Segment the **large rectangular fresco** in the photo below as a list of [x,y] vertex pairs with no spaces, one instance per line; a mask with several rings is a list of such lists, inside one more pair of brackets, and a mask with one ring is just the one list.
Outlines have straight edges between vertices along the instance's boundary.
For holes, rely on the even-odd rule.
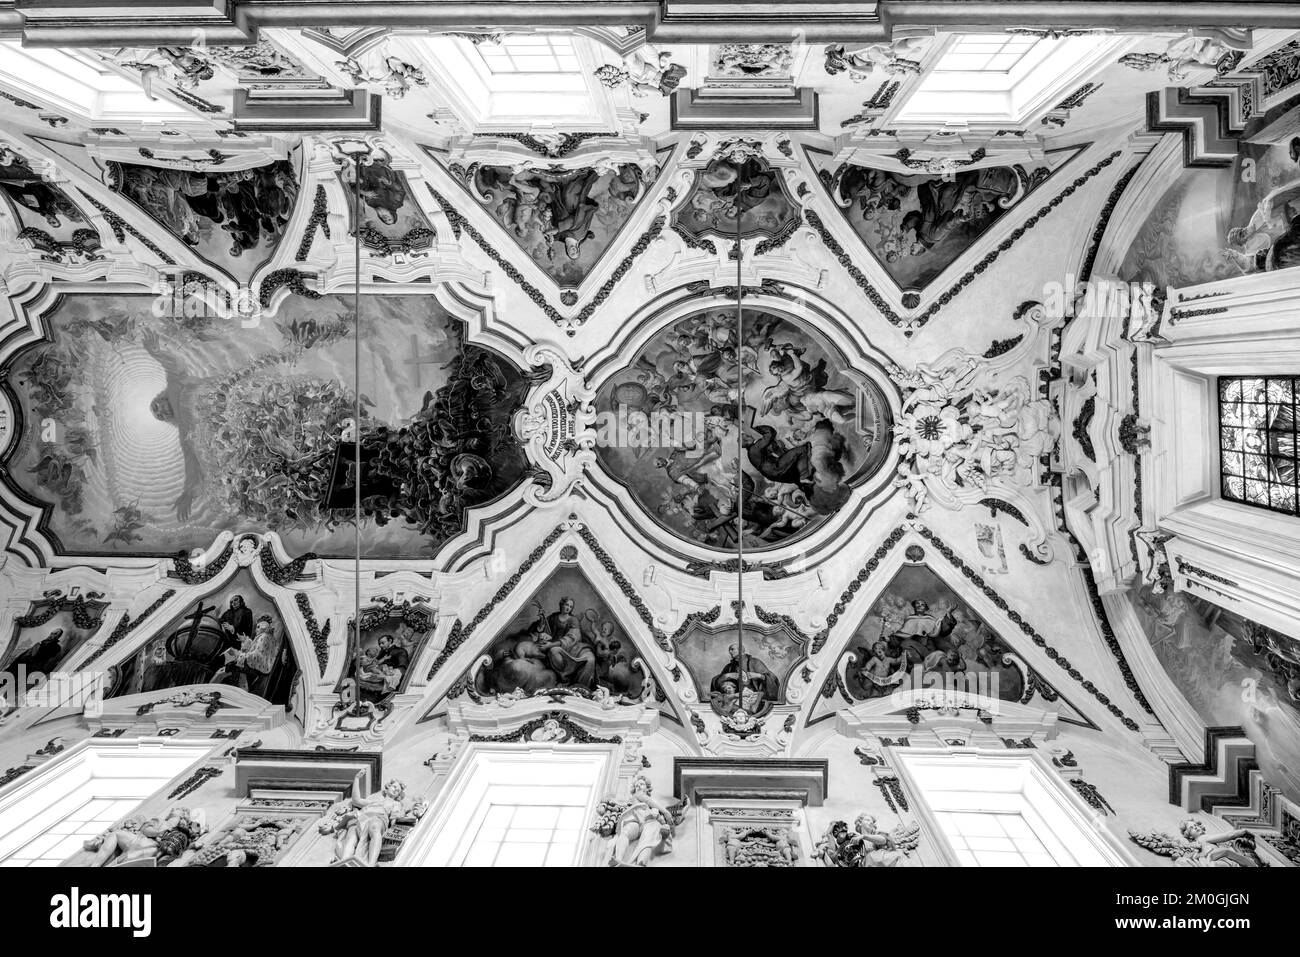
[[461,528],[465,509],[491,501],[513,486],[524,472],[524,457],[510,430],[510,416],[523,398],[525,379],[507,360],[461,341],[462,329],[428,296],[388,296],[363,298],[361,368],[356,368],[350,300],[289,298],[276,315],[248,328],[233,319],[157,317],[152,297],[81,295],[65,297],[47,320],[49,338],[18,354],[8,383],[22,417],[22,434],[8,461],[7,480],[20,495],[49,506],[43,523],[65,552],[163,554],[207,544],[222,530],[275,530],[291,551],[351,555],[355,547],[353,465],[355,458],[355,383],[360,382],[364,555],[423,556]]

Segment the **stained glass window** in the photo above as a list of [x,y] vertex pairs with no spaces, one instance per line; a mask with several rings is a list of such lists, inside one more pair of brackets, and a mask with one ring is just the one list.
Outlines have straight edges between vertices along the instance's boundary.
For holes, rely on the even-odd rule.
[[1219,412],[1221,467],[1221,494],[1224,499],[1294,515],[1300,514],[1297,499],[1297,421],[1296,406],[1300,377],[1227,377],[1219,379]]

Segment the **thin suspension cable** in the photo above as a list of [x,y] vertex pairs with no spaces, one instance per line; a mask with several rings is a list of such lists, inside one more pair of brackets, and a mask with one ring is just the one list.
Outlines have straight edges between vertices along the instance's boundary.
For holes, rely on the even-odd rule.
[[361,252],[360,229],[360,175],[361,153],[353,153],[354,171],[353,221],[354,231],[354,451],[355,455],[354,492],[355,534],[353,652],[354,705],[360,705],[360,671],[361,649],[360,627],[361,607],[362,503],[362,489],[361,422],[362,410],[360,380],[361,354],[360,299],[360,274]]
[[[738,571],[736,616],[737,620],[738,684],[737,691],[741,709],[746,711],[744,691],[748,682],[744,645],[744,494],[743,479],[744,443],[743,439],[745,406],[744,394],[743,333],[741,223],[742,210],[739,201],[744,192],[738,190],[736,212],[736,259],[737,263],[736,294],[736,325],[737,341],[735,350],[737,361],[737,482],[736,506]],[[737,183],[738,188],[744,185]]]

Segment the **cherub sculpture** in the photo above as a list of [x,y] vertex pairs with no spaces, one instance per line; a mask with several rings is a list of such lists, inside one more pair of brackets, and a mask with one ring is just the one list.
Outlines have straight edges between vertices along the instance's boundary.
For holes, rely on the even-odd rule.
[[899,867],[919,844],[920,828],[918,824],[907,825],[901,824],[889,832],[881,831],[874,816],[864,813],[856,818],[852,832],[845,821],[834,821],[814,849],[814,856],[826,867]]
[[1208,836],[1205,825],[1195,818],[1186,818],[1179,826],[1181,838],[1162,832],[1129,832],[1130,840],[1155,854],[1172,858],[1176,866],[1211,867],[1255,867],[1264,866],[1256,852],[1256,839],[1252,833],[1243,829],[1236,829],[1223,834]]
[[653,858],[670,852],[676,826],[681,822],[683,810],[680,804],[668,805],[653,795],[653,788],[647,776],[637,775],[632,784],[629,799],[623,803],[611,797],[605,799],[597,809],[597,822],[591,829],[601,835],[614,838],[609,862],[610,866],[647,866]]
[[679,86],[687,71],[684,66],[671,62],[671,52],[656,50],[646,44],[626,56],[622,67],[611,64],[602,65],[594,71],[595,77],[605,86],[614,89],[627,85],[635,96],[668,96]]
[[1171,41],[1163,53],[1130,53],[1119,58],[1119,63],[1136,70],[1147,71],[1166,65],[1168,80],[1175,81],[1186,79],[1190,70],[1198,67],[1202,68],[1227,69],[1233,61],[1231,54],[1236,53],[1220,40],[1214,38],[1196,36],[1189,30],[1186,34]]
[[193,853],[192,847],[206,829],[203,813],[178,806],[162,818],[138,819],[129,820],[99,837],[84,842],[84,849],[92,855],[89,860],[79,855],[65,866],[184,866]]
[[406,799],[406,786],[394,779],[385,784],[380,794],[364,798],[355,796],[335,803],[322,818],[318,825],[320,833],[335,833],[333,864],[352,863],[372,867],[377,865],[386,832],[400,821],[420,819],[427,809],[427,803],[420,798],[408,806]]
[[901,75],[921,73],[921,59],[932,37],[925,35],[901,36],[889,43],[876,43],[850,52],[841,44],[830,44],[825,49],[825,69],[828,74],[834,75],[847,71],[854,82],[861,82],[878,67],[884,73],[890,75]]
[[385,56],[382,62],[382,71],[373,74],[355,58],[350,57],[344,60],[336,61],[336,66],[347,75],[352,82],[359,86],[382,86],[387,95],[396,99],[402,98],[415,86],[428,86],[428,79],[420,68],[394,56]]

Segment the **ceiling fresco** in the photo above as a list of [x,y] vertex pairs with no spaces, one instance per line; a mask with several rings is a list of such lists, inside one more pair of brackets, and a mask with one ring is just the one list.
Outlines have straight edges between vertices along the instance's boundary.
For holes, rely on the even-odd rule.
[[899,288],[917,290],[937,279],[999,221],[1082,150],[1078,147],[1045,156],[1043,160],[1028,165],[959,167],[937,174],[925,172],[925,164],[913,163],[920,171],[913,172],[903,159],[898,170],[847,163],[834,168],[825,157],[812,150],[808,153],[821,182],[861,240]]
[[115,163],[106,170],[109,182],[165,229],[214,266],[245,282],[268,257],[282,236],[297,200],[299,185],[292,163],[283,160],[263,166],[224,172],[156,167],[132,163]]
[[526,387],[520,370],[487,350],[463,343],[461,327],[429,296],[366,297],[363,306],[375,320],[364,332],[358,368],[350,305],[340,296],[287,299],[275,318],[250,327],[197,310],[195,316],[161,316],[157,297],[67,295],[45,319],[48,337],[17,355],[9,381],[24,426],[9,473],[18,493],[43,507],[42,524],[68,553],[169,554],[194,547],[232,525],[275,530],[294,551],[347,554],[356,542],[349,454],[355,459],[355,406],[360,399],[364,548],[370,555],[427,553],[460,528],[465,509],[500,497],[518,481],[526,466],[509,424]]
[[611,170],[590,167],[516,170],[503,166],[479,166],[467,173],[465,184],[474,199],[487,210],[530,260],[559,286],[574,287],[580,285],[615,240],[647,188],[646,173],[636,164],[624,163]]
[[[602,444],[598,453],[614,477],[626,483],[641,506],[672,532],[718,550],[734,549],[737,534],[743,534],[745,547],[762,548],[808,535],[847,501],[853,484],[881,469],[888,455],[891,416],[879,384],[852,367],[804,323],[759,309],[745,310],[744,341],[738,340],[735,309],[711,309],[683,318],[658,333],[636,355],[630,370],[612,376],[599,391],[595,405],[613,432],[627,432],[627,441]],[[737,380],[744,367],[744,421],[740,420]],[[735,462],[742,449],[739,495]]]
[[[216,823],[190,860],[359,866],[436,862],[448,834],[479,835],[439,802],[502,754],[542,755],[578,804],[555,806],[554,846],[589,864],[960,864],[917,783],[965,773],[968,758],[1025,768],[1079,820],[1094,863],[1150,865],[1225,857],[1208,837],[1168,837],[1189,814],[1249,861],[1300,863],[1300,519],[1295,414],[1299,403],[1300,15],[1261,26],[1228,24],[1228,13],[1057,17],[1018,25],[982,0],[931,23],[921,3],[833,11],[792,32],[790,11],[763,2],[707,19],[689,2],[523,12],[488,3],[467,23],[464,5],[232,3],[236,11],[121,17],[95,0],[66,12],[71,33],[20,0],[0,8],[0,805],[58,749],[208,741],[189,800]],[[85,676],[99,708],[6,692],[36,672]],[[82,861],[155,860],[116,816]],[[284,754],[311,764],[328,803],[306,794]],[[512,856],[506,823],[474,855],[505,861]]]

